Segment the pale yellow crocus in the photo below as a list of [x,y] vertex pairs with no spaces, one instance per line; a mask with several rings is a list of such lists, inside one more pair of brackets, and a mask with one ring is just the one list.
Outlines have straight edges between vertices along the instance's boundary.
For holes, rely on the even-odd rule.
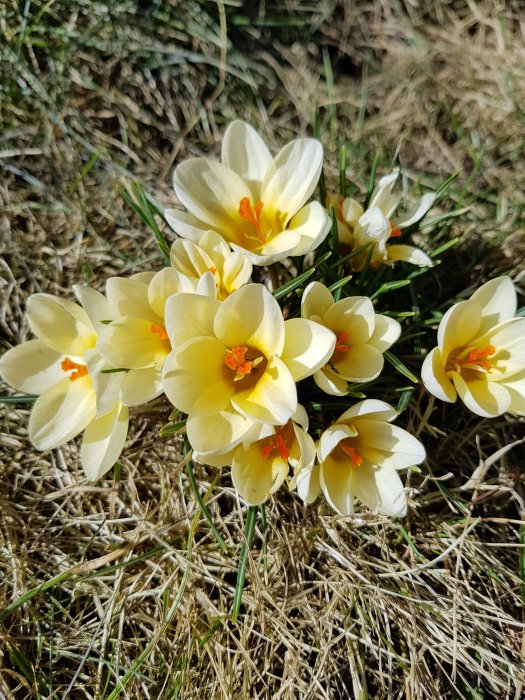
[[246,254],[255,265],[268,265],[291,255],[303,255],[315,249],[327,235],[330,227],[330,220],[324,208],[317,202],[306,203],[315,190],[322,168],[323,150],[319,141],[309,138],[297,139],[288,144],[273,158],[261,138],[253,128],[241,121],[233,121],[226,130],[223,142],[221,163],[204,158],[194,158],[178,165],[174,173],[174,189],[179,200],[189,213],[171,209],[165,212],[167,221],[178,235],[198,243],[207,231],[214,230],[234,249]]
[[328,428],[323,432],[318,445],[318,464],[303,470],[298,474],[297,483],[298,492],[305,502],[311,502],[321,490],[330,505],[341,515],[352,515],[356,498],[370,509],[389,516],[404,516],[407,508],[406,496],[398,471],[420,463],[425,459],[425,451],[422,444],[405,430],[391,424],[397,416],[395,409],[385,402],[369,399],[356,404],[346,411]]
[[457,303],[446,312],[439,325],[437,336],[438,345],[426,356],[422,369],[422,380],[428,391],[441,400],[454,403],[458,396],[473,413],[485,417],[495,417],[507,412],[517,415],[525,415],[525,318],[514,318],[517,305],[516,292],[512,281],[507,277],[498,277],[484,284],[467,300]]
[[81,449],[82,466],[89,479],[94,480],[109,470],[120,455],[126,438],[128,426],[128,410],[120,401],[121,372],[102,372],[108,368],[96,350],[96,342],[104,320],[110,312],[106,299],[99,293],[89,288],[76,286],[74,290],[83,307],[68,300],[45,294],[33,294],[28,301],[27,316],[30,326],[37,339],[27,341],[5,353],[0,360],[0,373],[6,382],[17,390],[38,395],[32,410],[29,422],[29,438],[38,450],[49,450],[61,446],[84,431]]
[[334,205],[337,217],[340,242],[356,249],[368,244],[366,249],[350,259],[350,265],[355,272],[362,270],[368,258],[371,268],[381,264],[392,264],[396,261],[403,261],[422,267],[433,267],[433,260],[421,249],[409,245],[392,243],[404,230],[420,221],[432,206],[436,196],[436,192],[429,192],[423,195],[413,211],[401,219],[394,216],[395,212],[401,201],[401,196],[393,194],[392,190],[399,176],[398,170],[380,179],[372,195],[366,211],[355,199],[331,195],[326,202]]
[[399,337],[401,328],[398,322],[386,316],[375,313],[371,300],[367,297],[347,297],[336,302],[328,289],[320,282],[312,282],[306,288],[303,294],[301,305],[301,315],[330,329],[336,335],[336,342],[333,353],[326,364],[314,373],[313,377],[317,385],[328,394],[339,396],[346,395],[349,381],[363,383],[375,379],[382,371],[384,364],[383,354]]
[[[191,418],[217,416],[223,412],[232,410],[252,421],[283,426],[297,409],[297,394],[295,382],[313,374],[331,356],[336,339],[332,332],[316,323],[303,319],[284,320],[279,304],[262,284],[248,284],[235,291],[222,302],[202,295],[190,294],[176,294],[169,299],[166,308],[166,329],[173,349],[164,366],[163,381],[165,393],[173,404]],[[224,451],[223,436],[217,435],[217,451]]]

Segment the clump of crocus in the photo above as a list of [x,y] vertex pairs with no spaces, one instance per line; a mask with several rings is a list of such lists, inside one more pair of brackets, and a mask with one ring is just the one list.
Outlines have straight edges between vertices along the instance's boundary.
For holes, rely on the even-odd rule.
[[233,121],[224,134],[221,163],[205,158],[196,158],[183,162],[175,169],[173,181],[176,195],[188,213],[172,209],[165,211],[167,220],[177,234],[198,244],[208,230],[216,231],[235,250],[245,253],[255,265],[268,265],[291,255],[303,255],[315,249],[327,235],[330,227],[330,220],[326,211],[318,201],[307,203],[317,184],[322,168],[323,150],[319,141],[309,138],[296,139],[287,145],[273,159],[265,144],[254,129],[242,121]]
[[509,277],[499,277],[484,284],[468,299],[452,306],[444,315],[439,325],[437,335],[438,345],[426,356],[422,369],[422,380],[428,391],[441,400],[454,403],[458,396],[472,412],[485,417],[495,417],[507,412],[517,415],[525,415],[525,318],[514,318],[517,306],[516,290]]
[[407,504],[402,482],[397,471],[421,463],[425,458],[425,451],[421,443],[406,431],[390,423],[398,416],[395,409],[387,403],[376,400],[365,400],[354,405],[340,416],[321,436],[317,450],[319,463],[299,472],[297,476],[297,489],[300,496],[307,503],[313,501],[321,490],[332,507],[341,515],[352,515],[355,497],[371,509],[390,516],[403,516],[406,512]]
[[413,212],[400,219],[395,216],[395,212],[401,201],[401,196],[391,193],[399,174],[398,170],[379,180],[366,210],[354,199],[331,195],[328,199],[328,204],[334,205],[338,222],[338,232],[341,243],[355,249],[365,246],[369,246],[349,260],[353,270],[358,271],[362,270],[368,259],[371,267],[375,267],[380,264],[392,264],[396,261],[404,261],[415,265],[433,267],[433,261],[424,251],[413,246],[393,243],[404,230],[417,223],[423,218],[433,204],[436,196],[435,192],[428,192],[422,197]]

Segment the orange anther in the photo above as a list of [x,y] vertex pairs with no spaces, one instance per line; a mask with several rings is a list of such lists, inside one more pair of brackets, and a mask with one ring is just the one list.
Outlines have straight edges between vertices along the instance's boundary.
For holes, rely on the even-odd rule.
[[335,351],[342,352],[346,352],[350,349],[349,345],[345,343],[349,337],[349,332],[343,331],[338,335],[335,347]]
[[274,450],[278,450],[280,457],[284,460],[288,460],[290,456],[290,452],[283,437],[278,434],[272,438],[271,442],[261,449],[261,455],[263,459],[267,459]]
[[217,269],[216,267],[212,265],[213,266],[208,267],[208,271],[215,275],[217,273]]
[[163,341],[168,339],[168,335],[166,330],[164,326],[162,326],[155,324],[151,324],[151,325],[150,329],[152,333],[154,333],[158,335],[160,340]]
[[358,467],[363,463],[363,459],[357,452],[353,447],[347,445],[341,441],[340,446],[346,454],[350,457],[351,461],[353,467]]
[[256,366],[263,360],[262,356],[258,357],[253,360],[246,360],[245,355],[248,350],[247,346],[236,346],[224,356],[224,362],[229,369],[236,371],[236,376],[234,377],[234,381],[238,381],[244,379],[245,376],[249,375]]
[[73,361],[67,356],[61,363],[61,367],[64,372],[68,372],[72,370],[71,374],[67,377],[72,381],[73,381],[84,376],[88,375],[88,370],[86,366],[77,363]]
[[253,208],[249,197],[244,197],[240,200],[240,204],[238,212],[239,216],[253,225],[256,231],[257,237],[261,243],[265,243],[265,237],[261,228],[261,212],[264,205],[262,201],[257,201],[253,207]]
[[483,359],[496,353],[496,348],[491,344],[483,348],[472,348],[465,359],[455,361],[460,365],[467,365],[474,364],[479,366],[488,371],[491,369],[490,361]]
[[401,230],[397,227],[396,227],[394,223],[390,222],[390,226],[391,230],[389,237],[389,238],[393,238],[400,237],[402,234]]

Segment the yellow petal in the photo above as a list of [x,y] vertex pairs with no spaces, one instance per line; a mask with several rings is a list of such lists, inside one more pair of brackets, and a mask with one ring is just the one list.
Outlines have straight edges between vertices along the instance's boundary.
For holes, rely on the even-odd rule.
[[229,296],[220,306],[215,317],[214,326],[216,336],[226,347],[247,346],[257,349],[268,359],[275,355],[280,356],[283,350],[285,339],[284,321],[279,304],[262,284],[250,284],[240,288]]
[[322,319],[327,311],[335,302],[333,296],[325,286],[319,282],[311,282],[304,290],[301,302],[301,314],[303,318],[310,319],[314,316],[318,317]]
[[85,358],[90,378],[91,378],[96,395],[97,417],[101,416],[112,410],[119,401],[121,385],[124,377],[125,372],[104,372],[103,370],[109,369],[107,363],[97,350],[93,349],[86,352]]
[[31,328],[37,337],[52,349],[59,353],[67,355],[83,356],[84,352],[88,349],[95,346],[97,336],[85,311],[77,304],[45,294],[34,294],[29,298],[27,308],[27,315]]
[[150,367],[152,368],[137,369],[126,372],[121,384],[121,399],[123,404],[127,406],[137,406],[148,402],[157,397],[163,393],[162,376],[162,367]]
[[80,285],[74,285],[73,290],[78,300],[86,312],[93,327],[97,333],[101,332],[104,326],[101,321],[111,320],[112,316],[108,301],[104,295],[97,291],[89,287]]
[[296,318],[285,321],[285,344],[281,358],[288,368],[296,382],[312,375],[324,365],[332,355],[336,340],[334,333],[327,328],[310,320]]
[[347,381],[334,372],[328,367],[328,366],[327,365],[313,375],[314,380],[317,386],[327,394],[337,396],[346,396],[348,385]]
[[180,410],[193,416],[212,416],[227,408],[235,390],[234,383],[229,376],[230,371],[225,365],[224,360],[227,350],[217,339],[208,337],[199,337],[188,341],[169,355],[164,367],[163,378],[164,390],[170,401]]
[[458,303],[451,307],[444,315],[439,325],[437,336],[442,361],[446,363],[451,353],[459,348],[468,345],[471,340],[477,336],[480,324],[481,312],[481,308],[478,303],[467,300]]
[[81,457],[82,465],[88,479],[95,481],[113,467],[121,453],[127,436],[128,426],[128,408],[118,403],[113,410],[90,422],[85,431],[82,442],[81,451]]
[[0,374],[5,382],[17,390],[31,394],[41,394],[58,382],[66,378],[60,362],[64,356],[49,348],[43,341],[35,339],[23,343],[6,352],[0,359]]
[[511,403],[511,396],[505,385],[494,382],[487,381],[486,379],[474,380],[466,382],[461,375],[457,373],[452,373],[452,380],[459,396],[468,409],[478,415],[485,417],[496,417],[504,413],[509,410]]
[[477,332],[480,335],[485,333],[495,326],[514,317],[517,305],[517,297],[515,288],[509,277],[499,277],[489,281],[483,285],[472,295],[471,300],[479,304],[482,310],[482,316],[480,326]]
[[164,212],[168,225],[179,235],[198,244],[203,235],[213,226],[199,219],[191,214],[181,211],[173,209],[168,209]]
[[312,464],[298,473],[296,480],[296,488],[299,496],[305,504],[310,504],[315,500],[321,491],[320,478],[320,468],[318,464]]
[[97,345],[97,349],[107,362],[114,367],[136,369],[161,365],[170,351],[169,339],[162,339],[160,332],[155,332],[155,328],[163,328],[143,318],[123,317],[105,327]]
[[149,320],[152,323],[158,323],[162,322],[162,318],[151,309],[148,299],[148,284],[136,279],[130,279],[115,277],[107,280],[106,287],[106,292],[109,304],[114,318],[130,316]]
[[290,418],[297,408],[297,392],[295,383],[289,370],[282,361],[274,357],[267,367],[265,371],[254,386],[235,394],[231,400],[233,407],[247,417],[257,422],[278,425],[284,425]]
[[254,427],[254,421],[245,417],[229,406],[227,409],[215,415],[207,416],[189,416],[187,422],[187,435],[192,447],[206,459],[206,455],[213,453],[226,453],[237,447]]
[[261,182],[272,161],[270,152],[257,132],[249,125],[239,120],[235,120],[228,127],[224,135],[222,146],[221,157],[223,164],[232,170],[245,180],[253,180]]
[[241,446],[235,451],[232,467],[232,479],[235,487],[243,499],[250,505],[258,505],[266,501],[269,496],[277,491],[285,480],[289,470],[288,460],[282,459],[279,455],[272,452],[269,457],[263,458],[261,451],[262,447],[261,442],[257,441],[249,446],[246,450]]
[[64,444],[84,430],[88,423],[92,421],[96,413],[96,401],[92,383],[88,375],[71,381],[67,378],[55,384],[41,395],[36,401],[31,412],[29,423],[29,437],[37,449],[42,450],[52,449]]
[[321,463],[320,470],[320,485],[327,501],[340,515],[347,516],[353,514],[353,505],[354,495],[352,485],[352,476],[356,469],[339,460],[334,455],[330,455]]
[[292,218],[289,223],[287,230],[300,236],[299,240],[292,254],[295,256],[304,255],[316,249],[323,241],[330,230],[331,224],[331,220],[326,211],[319,202],[311,202],[299,210]]
[[368,342],[369,344],[374,346],[382,353],[389,349],[391,345],[397,341],[401,333],[401,326],[397,321],[389,317],[375,313],[375,325],[373,333]]
[[387,403],[376,399],[366,399],[355,404],[346,411],[338,418],[338,422],[351,422],[356,417],[365,416],[370,419],[390,422],[396,419],[398,415],[394,407]]
[[341,441],[350,438],[357,436],[357,430],[352,426],[337,422],[325,430],[321,436],[318,447],[319,460],[322,462],[326,460],[330,454],[334,451]]
[[199,278],[213,267],[214,263],[208,254],[202,247],[200,241],[198,245],[191,240],[177,239],[172,245],[170,253],[171,266],[186,276]]
[[365,382],[373,380],[381,373],[384,363],[383,354],[372,345],[365,344],[352,347],[346,352],[336,354],[339,356],[331,360],[342,378],[352,382]]
[[358,432],[357,452],[371,463],[380,465],[387,464],[396,469],[401,469],[421,463],[425,460],[426,454],[423,445],[413,436],[401,428],[386,422],[365,417],[354,418],[354,426]]
[[398,244],[399,245],[389,245],[386,249],[386,254],[388,259],[394,261],[402,261],[421,267],[434,267],[434,261],[422,250],[414,246]]
[[373,333],[375,326],[375,314],[372,302],[368,297],[348,297],[332,305],[324,314],[323,321],[327,326],[337,332],[346,331],[349,335],[349,342],[352,346],[361,345],[368,342]]
[[173,347],[177,348],[188,340],[200,336],[214,336],[214,319],[221,305],[217,300],[198,294],[178,294],[170,298],[166,304],[165,317],[166,329]]
[[148,287],[148,297],[149,305],[160,318],[164,320],[166,302],[171,295],[182,292],[189,293],[195,292],[196,284],[194,280],[172,268],[168,267],[162,270],[155,275]]
[[443,366],[440,352],[437,346],[426,356],[422,366],[421,375],[422,381],[426,389],[432,394],[443,401],[450,402],[455,402],[457,398],[457,393]]
[[388,465],[373,466],[364,464],[353,470],[352,487],[353,494],[365,505],[372,510],[393,517],[402,517],[406,515],[407,505],[406,498],[401,480],[395,469]]

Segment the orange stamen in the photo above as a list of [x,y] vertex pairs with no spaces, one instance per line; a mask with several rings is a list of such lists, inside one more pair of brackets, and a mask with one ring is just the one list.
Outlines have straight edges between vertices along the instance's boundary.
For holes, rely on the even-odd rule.
[[74,381],[84,376],[88,375],[88,370],[86,366],[77,363],[73,361],[67,356],[61,363],[61,367],[64,372],[68,372],[73,370],[68,377],[70,381]]
[[252,372],[253,368],[259,364],[262,361],[263,357],[259,357],[254,360],[246,360],[245,355],[248,350],[247,346],[236,346],[224,356],[224,362],[229,369],[236,371],[236,376],[234,377],[234,381],[239,381]]
[[217,272],[217,268],[213,265],[209,267],[208,270],[209,271],[213,274],[215,275]]
[[351,461],[353,467],[358,467],[362,465],[363,459],[357,452],[353,447],[347,445],[343,442],[339,442],[340,446],[346,454],[350,457]]
[[261,212],[264,205],[262,201],[257,201],[252,209],[251,201],[249,197],[243,197],[240,201],[238,213],[241,218],[247,221],[255,227],[258,240],[263,244],[265,241],[265,237],[262,231],[261,224]]
[[152,333],[154,333],[158,335],[160,340],[163,341],[168,339],[168,335],[166,329],[162,326],[160,326],[156,324],[151,324],[150,329]]
[[335,351],[342,352],[347,352],[350,348],[349,344],[345,344],[345,342],[349,337],[349,332],[343,331],[338,335],[335,347]]
[[487,360],[485,358],[496,353],[496,349],[494,345],[489,345],[483,348],[471,348],[467,357],[461,360],[456,360],[457,365],[467,365],[474,364],[479,366],[488,371],[491,369],[491,363]]
[[397,227],[396,227],[394,223],[390,222],[390,226],[391,230],[389,237],[389,238],[393,238],[400,237],[402,234],[401,230]]
[[274,436],[271,442],[261,449],[261,455],[263,459],[267,459],[274,450],[278,450],[280,457],[284,460],[288,460],[290,456],[290,452],[283,437],[278,434]]

